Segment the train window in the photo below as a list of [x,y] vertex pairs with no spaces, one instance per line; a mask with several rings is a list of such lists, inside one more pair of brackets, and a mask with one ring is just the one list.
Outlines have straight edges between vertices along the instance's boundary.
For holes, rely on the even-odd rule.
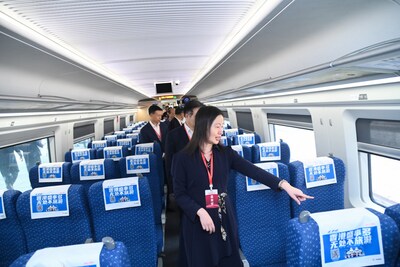
[[250,111],[236,111],[237,121],[238,127],[248,131],[253,132],[254,131],[254,127],[253,122],[252,115]]
[[400,167],[400,161],[398,160],[376,155],[370,153],[369,157],[370,167],[370,195],[372,200],[376,203],[386,207],[399,203],[400,203],[400,196],[398,190],[400,187],[400,180],[397,174]]
[[76,149],[82,149],[87,148],[89,143],[93,141],[94,141],[94,135],[93,137],[89,137],[84,139],[81,139],[77,141],[74,140],[74,143],[73,148]]
[[121,130],[126,127],[126,117],[124,116],[120,116],[120,130]]
[[6,147],[0,149],[0,172],[1,176],[0,183],[0,189],[14,189],[24,191],[31,189],[29,178],[29,170],[39,162],[46,163],[50,162],[50,144],[54,138],[52,137],[48,137],[46,138],[40,139]]
[[268,122],[270,135],[272,141],[277,141],[282,140],[288,144],[290,148],[291,154],[290,161],[300,160],[301,161],[310,158],[316,157],[315,139],[314,134],[311,117],[310,115],[277,114],[273,113],[267,113]]
[[274,124],[269,124],[270,133],[272,141],[277,141],[282,140],[288,144],[290,148],[290,161],[303,160],[316,157],[315,139],[313,130],[287,126],[278,125]]
[[134,122],[134,115],[130,115],[129,117],[129,121],[128,125],[129,125]]
[[95,127],[94,123],[89,123],[91,124],[79,125],[74,126],[74,149],[85,148],[87,148],[88,143],[94,140],[95,132]]
[[229,112],[225,111],[222,110],[223,117],[227,119],[229,118],[228,113]]
[[110,134],[114,132],[114,119],[110,119],[108,120],[104,120],[104,135]]
[[400,198],[397,191],[400,186],[400,180],[396,172],[400,167],[400,121],[388,120],[357,119],[356,126],[358,146],[358,150],[361,156],[367,160],[360,161],[362,170],[369,170],[366,172],[369,180],[369,195],[372,201],[382,206],[387,207],[400,202]]

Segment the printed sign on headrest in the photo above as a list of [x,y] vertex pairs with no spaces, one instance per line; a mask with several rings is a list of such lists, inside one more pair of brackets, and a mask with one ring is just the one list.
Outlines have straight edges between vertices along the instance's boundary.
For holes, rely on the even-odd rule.
[[126,137],[129,138],[134,139],[138,139],[139,137],[139,133],[130,133],[132,134],[127,134]]
[[103,182],[103,193],[105,206],[105,210],[110,210],[126,208],[141,206],[140,195],[138,181],[138,177],[130,177],[132,178],[127,178],[107,180]]
[[4,190],[0,190],[0,220],[3,219],[7,218],[6,217],[6,215],[4,205],[4,200],[3,196],[5,191]]
[[225,134],[226,137],[228,138],[233,136],[237,136],[239,133],[238,128],[234,128],[230,129],[226,129],[224,130]]
[[118,139],[117,142],[117,146],[126,146],[131,147],[132,145],[132,138],[127,138],[123,139]]
[[126,134],[125,131],[116,131],[115,130],[114,135],[117,135],[117,138],[125,138]]
[[237,152],[241,157],[244,157],[243,148],[241,145],[232,145],[231,148]]
[[321,249],[321,261],[323,267],[360,266],[372,266],[384,264],[384,253],[382,243],[381,225],[378,217],[371,212],[363,208],[351,208],[349,209],[336,210],[326,212],[312,213],[311,217],[317,222],[319,230]]
[[43,183],[62,182],[63,180],[63,163],[65,162],[57,162],[55,163],[44,163],[39,165],[38,170],[39,179],[39,183]]
[[69,216],[68,194],[68,190],[71,185],[58,185],[60,186],[55,186],[41,187],[33,189],[30,194],[31,218],[34,219],[57,217]]
[[269,142],[267,143],[261,143],[257,144],[259,148],[260,157],[260,161],[279,161],[281,158],[281,150],[280,143],[278,142]]
[[242,134],[237,136],[238,140],[238,144],[244,146],[251,146],[255,144],[255,135],[253,134]]
[[106,141],[116,141],[117,139],[117,135],[105,135],[104,138]]
[[135,147],[135,155],[148,154],[153,152],[154,150],[154,144],[152,143],[146,143],[144,144],[137,144]]
[[144,173],[149,173],[150,171],[150,166],[149,157],[148,153],[143,155],[138,155],[126,157],[126,168],[127,174]]
[[103,140],[99,141],[93,141],[92,144],[92,148],[94,149],[98,149],[102,148],[107,147],[107,142],[106,140]]
[[[251,177],[246,177],[246,187],[247,191],[253,191],[270,189],[271,188],[255,180],[250,178]],[[279,176],[279,173],[278,164],[274,162],[270,162],[268,163],[262,163],[254,164],[254,165],[259,167],[272,174],[276,176]]]
[[225,146],[228,146],[228,141],[226,136],[221,136],[220,143]]
[[104,148],[103,152],[104,156],[104,159],[108,159],[109,158],[114,160],[115,161],[116,161],[123,157],[122,148],[122,146],[114,146],[112,147],[108,147]]
[[72,163],[78,162],[84,160],[90,160],[90,149],[74,149],[71,151],[71,155]]
[[96,160],[87,160],[81,161],[79,165],[80,179],[81,181],[88,180],[94,180],[105,179],[104,159],[100,159]]
[[131,133],[133,129],[134,128],[125,127],[127,128],[123,128],[123,130],[127,135],[127,133]]
[[96,267],[100,266],[100,254],[104,245],[101,241],[96,243],[89,243],[66,246],[56,247],[50,247],[37,250],[30,258],[25,267],[47,267],[62,266],[69,267],[73,266],[86,267]]
[[337,183],[337,179],[336,178],[334,162],[332,158],[326,157],[319,157],[315,159],[303,162],[305,175],[306,187],[309,188],[320,186]]

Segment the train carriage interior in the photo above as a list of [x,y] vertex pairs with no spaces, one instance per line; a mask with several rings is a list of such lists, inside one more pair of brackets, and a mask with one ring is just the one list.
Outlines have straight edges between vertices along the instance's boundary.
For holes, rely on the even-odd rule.
[[285,194],[278,193],[237,171],[231,171],[227,190],[237,221],[240,252],[243,266],[260,267],[400,266],[400,34],[400,0],[198,0],[100,1],[0,0],[0,266],[54,266],[61,257],[86,257],[86,266],[116,266],[171,267],[180,266],[180,230],[181,210],[168,194],[163,147],[158,143],[140,142],[140,131],[149,121],[148,108],[155,104],[163,109],[182,108],[192,99],[219,108],[224,116],[224,131],[221,145],[231,147],[247,160],[315,197],[298,205]]

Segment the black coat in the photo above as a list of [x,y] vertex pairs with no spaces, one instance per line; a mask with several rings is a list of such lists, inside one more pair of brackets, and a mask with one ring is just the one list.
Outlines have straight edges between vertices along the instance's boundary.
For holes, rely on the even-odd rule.
[[161,141],[158,137],[150,122],[148,122],[140,131],[140,138],[139,143],[151,143],[155,141],[159,143],[163,153],[165,150],[165,144],[167,136],[167,125],[164,123],[160,123],[161,139]]
[[[167,181],[172,184],[172,177],[171,170],[172,162],[174,155],[185,148],[185,147],[189,142],[190,141],[185,129],[184,125],[181,126],[177,128],[176,128],[170,132],[168,134],[165,147],[165,163],[167,175]],[[171,184],[169,184],[171,190],[170,193],[173,193],[173,188]]]
[[[221,263],[221,259],[237,254],[239,249],[239,245],[236,218],[234,214],[233,205],[228,195],[226,198],[226,205],[227,213],[222,215],[222,224],[227,233],[227,239],[225,242],[221,236],[221,224],[218,215],[218,209],[206,209],[205,206],[205,190],[209,189],[208,175],[200,154],[198,150],[191,156],[185,149],[175,155],[173,160],[172,173],[174,180],[174,191],[176,201],[183,211],[181,226],[181,232],[183,235],[184,249],[183,253],[187,254],[187,260],[188,266],[217,266]],[[278,185],[281,180],[277,177],[257,167],[250,162],[239,156],[237,152],[228,147],[214,146],[213,150],[214,164],[214,174],[213,181],[214,189],[218,189],[218,193],[227,193],[227,189],[229,174],[231,169],[236,170],[268,186],[275,191],[279,191]],[[216,233],[210,234],[202,229],[197,212],[201,207],[207,210],[213,220],[216,229]],[[242,266],[240,259],[231,266]]]
[[181,124],[178,119],[174,117],[169,123],[168,126],[168,130],[169,132],[176,128],[180,127],[181,125]]

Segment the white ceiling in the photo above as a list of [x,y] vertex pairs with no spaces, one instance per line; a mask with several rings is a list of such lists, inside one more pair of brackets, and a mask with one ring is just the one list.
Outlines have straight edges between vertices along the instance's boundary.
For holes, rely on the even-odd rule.
[[180,0],[136,1],[104,1],[92,0],[48,1],[6,0],[0,1],[2,12],[14,21],[30,28],[34,33],[46,38],[48,45],[61,45],[64,51],[71,52],[80,60],[88,62],[96,70],[100,69],[109,77],[151,98],[155,94],[154,82],[181,81],[174,89],[174,94],[184,94],[189,90],[259,22],[280,1],[240,0],[185,1]]

